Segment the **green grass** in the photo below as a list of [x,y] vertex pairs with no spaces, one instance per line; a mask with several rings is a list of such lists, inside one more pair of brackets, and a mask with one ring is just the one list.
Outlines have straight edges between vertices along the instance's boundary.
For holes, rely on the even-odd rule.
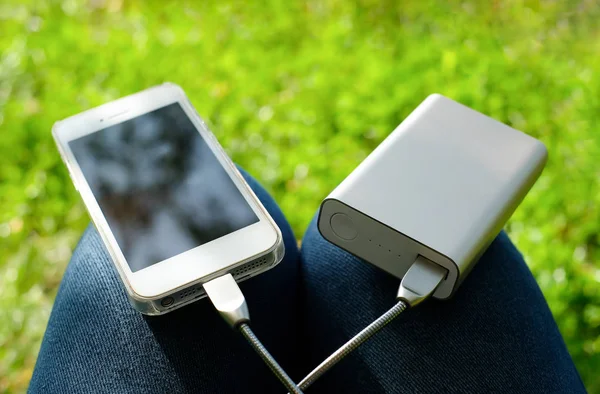
[[57,288],[71,252],[88,219],[50,137],[53,121],[167,80],[181,85],[232,157],[253,174],[276,196],[299,238],[322,200],[428,93],[440,92],[543,140],[551,157],[544,173],[506,228],[524,254],[542,289],[589,391],[600,394],[600,235],[600,131],[597,124],[600,113],[600,8],[593,2],[465,1],[453,6],[442,0],[399,2],[387,0],[263,1],[253,5],[240,1],[170,1],[70,0],[45,2],[9,0],[0,4],[0,315],[0,391],[19,392],[26,390]]

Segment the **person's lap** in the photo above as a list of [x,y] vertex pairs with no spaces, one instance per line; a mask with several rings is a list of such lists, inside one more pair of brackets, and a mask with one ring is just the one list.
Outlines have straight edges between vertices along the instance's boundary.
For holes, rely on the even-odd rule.
[[[500,391],[579,392],[584,390],[543,297],[521,257],[504,233],[493,244],[452,300],[443,302],[430,301],[400,317],[328,373],[307,391],[314,392],[354,392],[358,393]],[[30,392],[281,392],[283,388],[239,334],[228,328],[206,299],[160,317],[144,317],[128,305],[124,290],[96,231],[89,228],[75,251],[60,288],[30,385]],[[274,201],[255,181],[245,175],[251,186],[282,230],[286,244],[286,256],[279,266],[241,285],[248,300],[255,332],[292,377],[298,380],[344,342],[393,305],[399,281],[326,242],[312,223],[304,237],[301,257],[288,223]]]

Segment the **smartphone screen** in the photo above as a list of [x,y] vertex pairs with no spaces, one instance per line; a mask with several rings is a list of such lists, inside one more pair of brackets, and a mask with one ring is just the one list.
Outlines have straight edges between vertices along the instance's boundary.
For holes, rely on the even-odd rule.
[[258,218],[180,105],[175,103],[137,117],[70,141],[69,145],[132,271],[137,271],[258,222]]

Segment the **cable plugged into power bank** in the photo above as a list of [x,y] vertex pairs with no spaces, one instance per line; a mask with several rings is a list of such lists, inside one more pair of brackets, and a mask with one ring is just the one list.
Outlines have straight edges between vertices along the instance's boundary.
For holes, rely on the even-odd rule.
[[454,293],[538,178],[547,160],[546,148],[540,141],[441,95],[433,94],[418,106],[322,203],[318,220],[318,229],[326,240],[402,280],[397,296],[398,300],[395,306],[336,351],[300,382],[299,387],[305,389],[331,367],[386,325],[408,307],[414,307],[429,297],[447,299]]
[[401,282],[397,295],[397,299],[401,301],[405,301],[410,307],[414,307],[432,295],[440,284],[445,278],[448,273],[448,270],[429,260],[424,257],[419,255],[416,260],[406,273]]
[[446,276],[448,271],[442,267],[419,255],[415,262],[410,268],[402,280],[397,295],[397,303],[384,314],[356,335],[337,350],[306,376],[299,384],[300,389],[304,390],[341,360],[397,317],[405,310],[410,307],[414,307],[431,296]]

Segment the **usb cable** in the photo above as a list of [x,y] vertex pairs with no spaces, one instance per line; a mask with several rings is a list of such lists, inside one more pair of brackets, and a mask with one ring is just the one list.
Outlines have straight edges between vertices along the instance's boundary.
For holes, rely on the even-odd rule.
[[249,326],[250,320],[249,310],[245,298],[238,285],[230,273],[205,283],[203,286],[209,298],[219,313],[231,327],[238,330],[247,340],[253,348],[290,393],[299,394],[303,393],[258,339]]
[[304,390],[312,384],[320,377],[345,357],[402,313],[406,309],[417,305],[431,296],[446,276],[448,271],[444,268],[419,255],[416,260],[406,273],[402,280],[396,297],[397,302],[394,306],[338,349],[307,375],[299,384],[300,389]]
[[250,328],[249,310],[244,297],[236,282],[230,274],[217,278],[203,285],[209,298],[217,310],[231,327],[240,331],[250,344],[290,393],[300,394],[326,372],[372,336],[388,324],[409,307],[414,307],[431,296],[446,276],[448,271],[444,268],[419,255],[402,280],[397,295],[397,303],[389,310],[343,345],[313,370],[297,385],[292,380],[257,338]]

